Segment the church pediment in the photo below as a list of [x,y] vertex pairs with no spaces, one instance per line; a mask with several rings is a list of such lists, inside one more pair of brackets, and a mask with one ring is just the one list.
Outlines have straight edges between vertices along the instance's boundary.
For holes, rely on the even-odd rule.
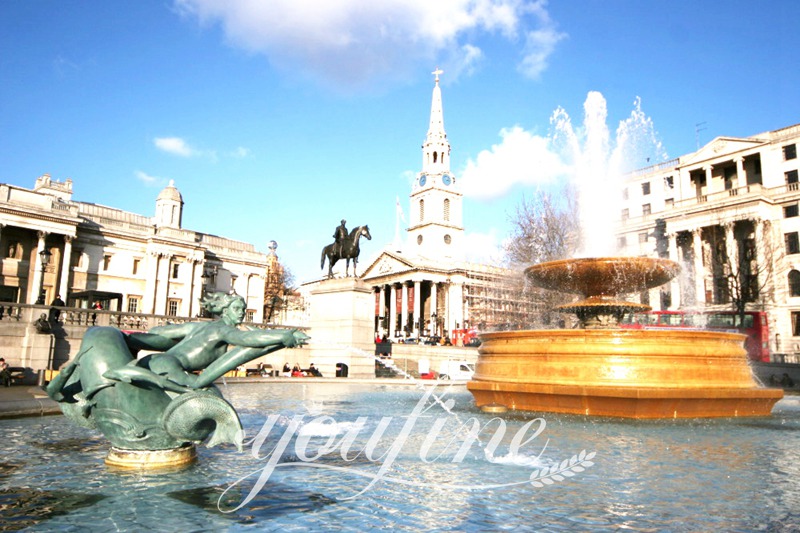
[[718,137],[693,154],[691,154],[681,161],[681,165],[685,166],[699,163],[719,158],[727,155],[732,158],[736,153],[764,145],[768,141],[750,138],[746,139],[727,137]]
[[391,275],[395,273],[404,272],[413,268],[412,263],[404,258],[388,252],[383,252],[366,270],[362,276],[364,280],[377,277]]

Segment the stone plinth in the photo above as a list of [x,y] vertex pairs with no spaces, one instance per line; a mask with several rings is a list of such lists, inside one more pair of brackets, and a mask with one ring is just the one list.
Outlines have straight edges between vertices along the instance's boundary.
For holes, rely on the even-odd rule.
[[308,353],[308,361],[314,363],[326,377],[335,377],[337,364],[346,364],[348,369],[348,377],[374,377],[374,361],[371,356],[374,352],[374,297],[371,287],[367,286],[362,280],[354,278],[323,280],[311,291],[310,306],[311,310],[309,334],[311,338],[310,345],[302,349]]

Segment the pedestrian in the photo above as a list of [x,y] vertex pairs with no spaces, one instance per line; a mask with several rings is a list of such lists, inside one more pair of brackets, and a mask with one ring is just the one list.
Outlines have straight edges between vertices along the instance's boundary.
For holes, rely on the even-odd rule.
[[67,304],[61,299],[60,294],[57,294],[53,301],[51,303],[51,308],[49,311],[49,322],[58,322],[60,316],[61,310],[57,308],[63,307]]
[[11,385],[11,376],[9,366],[6,362],[4,358],[0,358],[0,385],[8,387],[12,386]]

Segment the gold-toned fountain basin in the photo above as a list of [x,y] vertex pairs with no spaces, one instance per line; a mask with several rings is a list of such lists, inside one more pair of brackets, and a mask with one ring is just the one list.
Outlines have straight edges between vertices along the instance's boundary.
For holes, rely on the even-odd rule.
[[511,409],[639,418],[707,417],[712,416],[768,416],[775,402],[782,397],[781,391],[759,388],[754,382],[743,345],[745,335],[699,330],[635,330],[629,329],[579,330],[539,330],[502,332],[483,334],[475,375],[468,387],[475,397],[477,405],[503,405]]

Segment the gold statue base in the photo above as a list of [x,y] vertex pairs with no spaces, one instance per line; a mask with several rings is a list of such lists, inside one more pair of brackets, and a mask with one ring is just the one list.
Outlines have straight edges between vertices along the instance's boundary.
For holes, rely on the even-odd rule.
[[106,465],[117,468],[126,469],[148,470],[181,468],[189,465],[195,461],[197,456],[195,445],[189,444],[178,448],[162,450],[129,450],[112,447],[105,460]]
[[743,347],[744,336],[738,333],[676,329],[669,330],[606,329],[602,330],[537,330],[489,333],[483,335],[474,377],[468,384],[478,407],[502,405],[514,410],[550,412],[643,419],[713,417],[769,416],[776,402],[783,397],[782,391],[757,387]]

